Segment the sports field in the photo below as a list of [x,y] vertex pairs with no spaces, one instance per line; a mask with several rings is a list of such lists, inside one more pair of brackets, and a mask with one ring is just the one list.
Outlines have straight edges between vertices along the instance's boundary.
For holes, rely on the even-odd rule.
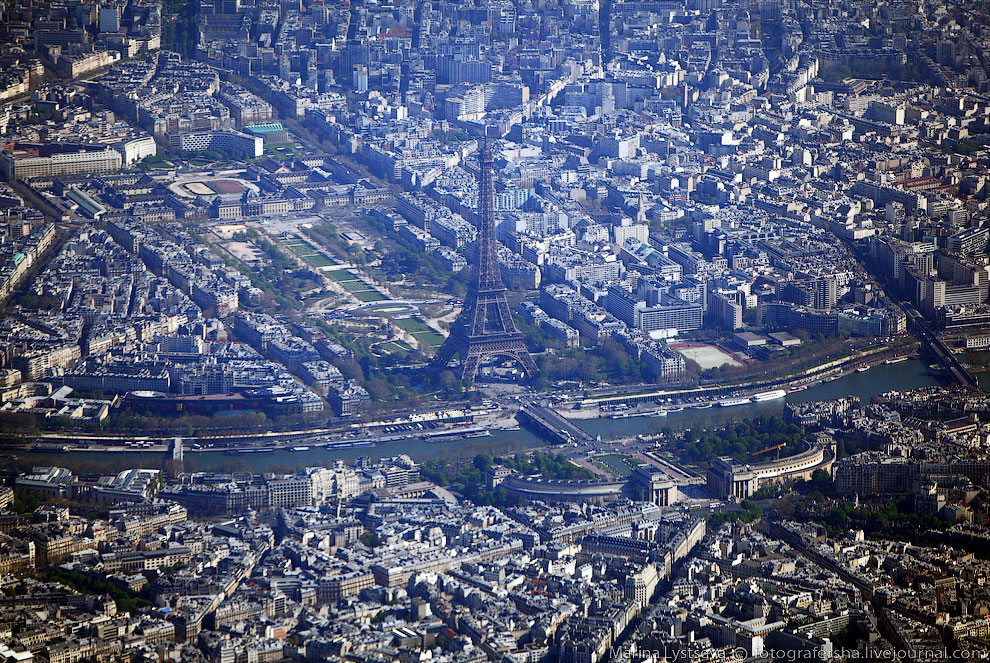
[[207,183],[209,187],[219,194],[238,194],[242,193],[247,189],[241,184],[235,180],[225,179],[213,180]]
[[706,370],[720,367],[724,365],[734,366],[735,367],[744,365],[726,352],[715,345],[692,343],[677,344],[673,343],[668,347],[686,358],[692,360],[697,363],[701,370]]

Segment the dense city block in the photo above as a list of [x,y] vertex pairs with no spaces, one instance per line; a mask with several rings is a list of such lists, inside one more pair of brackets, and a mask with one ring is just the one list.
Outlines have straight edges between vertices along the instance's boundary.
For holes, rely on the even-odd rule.
[[635,663],[990,659],[990,362],[990,15],[984,2],[811,0],[9,0],[0,5],[0,576],[0,663],[385,663]]

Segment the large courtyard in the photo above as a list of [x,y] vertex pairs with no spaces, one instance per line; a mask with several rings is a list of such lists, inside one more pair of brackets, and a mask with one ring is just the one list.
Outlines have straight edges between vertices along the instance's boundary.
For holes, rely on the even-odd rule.
[[249,189],[254,191],[258,191],[257,185],[237,177],[212,177],[208,175],[201,175],[189,174],[168,185],[170,190],[179,197],[188,199],[200,196],[209,197],[220,195],[233,195],[240,194]]

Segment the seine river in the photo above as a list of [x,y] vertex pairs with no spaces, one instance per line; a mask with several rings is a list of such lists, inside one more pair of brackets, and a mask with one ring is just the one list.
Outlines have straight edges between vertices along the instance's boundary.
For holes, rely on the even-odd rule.
[[723,425],[744,419],[765,415],[781,415],[784,410],[784,404],[790,402],[809,402],[834,399],[847,396],[857,396],[867,403],[874,395],[895,389],[902,390],[949,384],[948,380],[931,374],[928,370],[928,364],[920,359],[909,359],[903,362],[887,365],[881,364],[863,372],[853,372],[833,381],[823,383],[789,395],[782,399],[725,408],[717,406],[707,409],[687,409],[658,418],[638,417],[614,420],[606,419],[585,420],[578,422],[585,430],[606,440],[656,432],[665,427],[675,429],[703,428],[713,425]]
[[[857,395],[866,402],[874,395],[893,389],[904,390],[947,383],[944,379],[929,374],[926,363],[915,358],[895,364],[876,366],[866,372],[854,372],[834,381],[821,384],[778,400],[727,408],[689,409],[662,417],[638,417],[613,420],[608,418],[579,420],[578,424],[594,435],[600,435],[606,440],[656,432],[663,428],[682,429],[725,424],[762,415],[782,415],[785,402],[805,402]],[[194,470],[249,468],[257,472],[321,465],[332,459],[353,460],[360,456],[383,457],[406,453],[416,460],[470,457],[482,452],[500,453],[539,445],[543,442],[525,429],[515,431],[493,430],[490,437],[437,442],[427,442],[417,439],[394,441],[372,446],[337,449],[312,449],[304,451],[279,450],[271,453],[230,455],[222,452],[186,453]],[[159,467],[163,458],[160,453],[143,453],[69,452],[63,457],[68,465],[89,461],[109,462],[134,467]],[[37,454],[39,458],[53,459],[50,454]],[[28,458],[36,454],[25,453]]]

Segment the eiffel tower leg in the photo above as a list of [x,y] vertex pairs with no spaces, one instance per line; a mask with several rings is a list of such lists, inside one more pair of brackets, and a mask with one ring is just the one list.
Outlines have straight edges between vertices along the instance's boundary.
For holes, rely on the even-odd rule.
[[524,349],[524,350],[515,352],[515,359],[523,366],[528,378],[532,379],[537,375],[538,369],[534,360],[530,353]]
[[464,358],[462,369],[462,379],[468,379],[472,384],[474,383],[481,357],[480,355],[469,351]]

